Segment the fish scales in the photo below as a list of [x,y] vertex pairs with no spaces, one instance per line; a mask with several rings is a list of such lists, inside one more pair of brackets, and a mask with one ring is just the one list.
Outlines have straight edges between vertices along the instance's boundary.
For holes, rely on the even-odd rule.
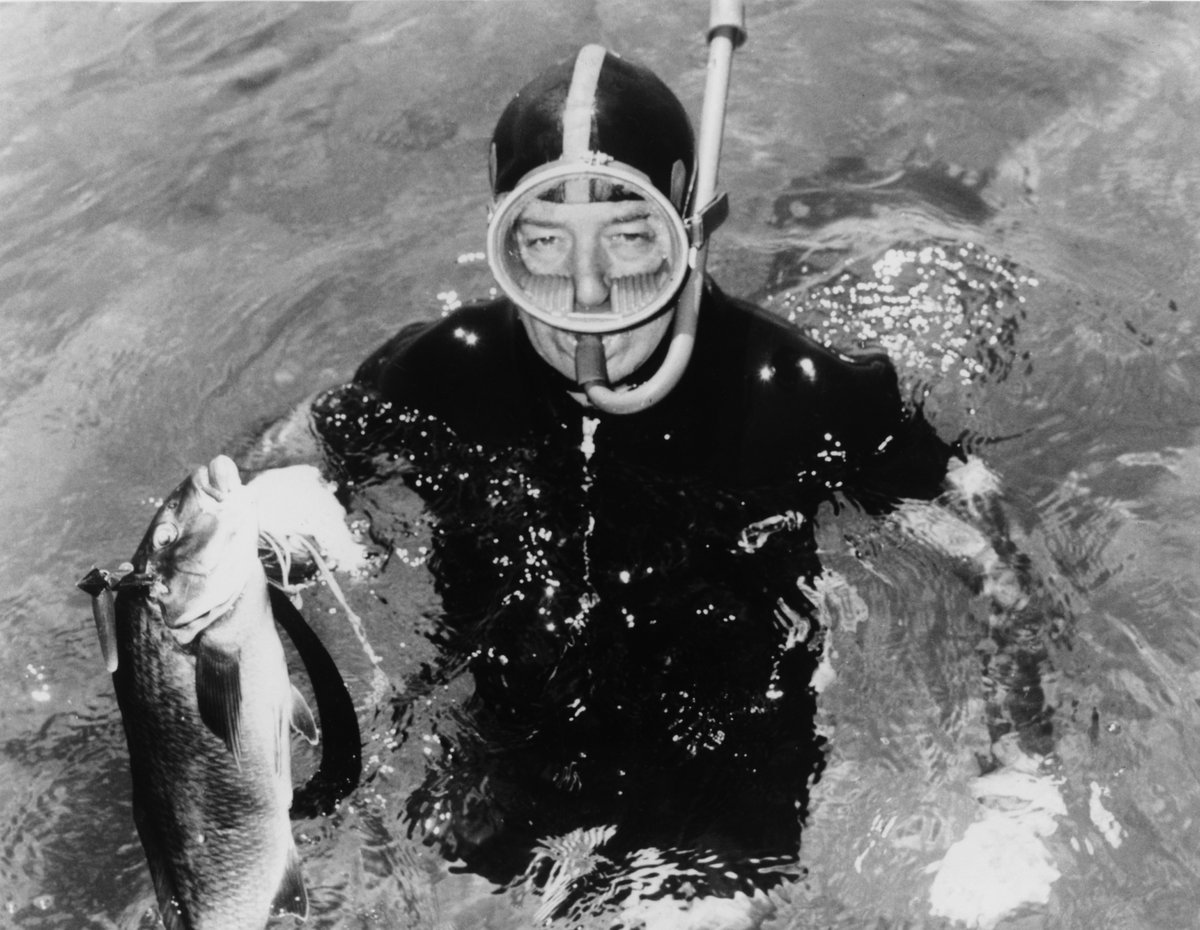
[[168,883],[160,894],[174,899],[186,927],[210,929],[263,926],[294,852],[288,809],[291,801],[290,767],[280,745],[286,738],[287,710],[278,698],[291,698],[282,649],[273,629],[258,631],[243,646],[241,672],[245,710],[242,719],[240,767],[223,741],[202,722],[196,698],[195,661],[163,626],[160,613],[149,603],[123,605],[118,597],[118,621],[131,635],[120,647],[116,686],[129,744],[136,822],[149,858],[156,859],[156,886]]

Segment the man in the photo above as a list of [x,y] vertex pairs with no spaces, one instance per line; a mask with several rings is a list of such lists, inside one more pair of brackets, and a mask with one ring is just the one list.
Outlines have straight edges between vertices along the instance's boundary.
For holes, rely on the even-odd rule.
[[[534,852],[545,838],[591,829],[600,857],[571,889],[577,899],[588,882],[612,896],[616,876],[645,849],[657,849],[679,884],[720,896],[770,885],[770,862],[795,858],[808,787],[822,765],[810,680],[820,658],[820,632],[800,586],[820,573],[813,528],[819,513],[851,504],[875,515],[941,493],[954,450],[901,397],[894,368],[883,354],[844,355],[819,345],[788,324],[689,276],[687,250],[703,220],[690,198],[695,158],[691,126],[679,101],[652,72],[591,45],[522,88],[499,119],[490,155],[494,206],[488,256],[506,296],[406,328],[362,364],[351,383],[321,395],[268,435],[249,461],[252,468],[316,460],[347,496],[388,483],[417,493],[435,522],[430,568],[443,604],[437,642],[444,660],[425,677],[428,689],[467,668],[474,686],[464,727],[444,739],[424,787],[408,799],[408,820],[446,853],[498,883],[523,874],[545,882],[556,866]],[[669,364],[683,301],[699,297],[698,326],[690,358],[664,394],[606,413],[606,398],[638,395]]]

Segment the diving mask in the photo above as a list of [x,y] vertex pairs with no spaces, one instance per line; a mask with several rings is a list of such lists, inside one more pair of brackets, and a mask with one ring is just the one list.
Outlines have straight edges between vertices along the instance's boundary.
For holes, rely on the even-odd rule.
[[653,317],[675,299],[688,273],[689,237],[678,211],[643,172],[595,153],[583,157],[563,158],[530,172],[516,187],[497,202],[489,224],[487,243],[488,262],[500,287],[519,308],[551,326],[577,333],[603,334],[632,327]]

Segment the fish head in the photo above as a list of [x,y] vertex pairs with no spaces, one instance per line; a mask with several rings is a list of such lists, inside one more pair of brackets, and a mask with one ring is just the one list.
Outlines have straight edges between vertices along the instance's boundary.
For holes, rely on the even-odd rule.
[[191,473],[164,501],[150,525],[133,559],[135,572],[150,581],[150,597],[159,603],[164,621],[181,643],[188,643],[209,624],[223,615],[237,600],[256,570],[262,571],[257,554],[258,523],[256,507],[241,480],[236,464],[223,454]]

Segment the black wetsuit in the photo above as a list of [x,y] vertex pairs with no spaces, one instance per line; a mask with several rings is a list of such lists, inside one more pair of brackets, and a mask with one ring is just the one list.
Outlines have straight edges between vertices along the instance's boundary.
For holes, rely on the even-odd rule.
[[426,785],[408,803],[414,825],[444,815],[437,836],[448,852],[498,882],[524,870],[536,840],[582,827],[617,826],[604,851],[611,858],[644,847],[719,854],[711,888],[740,886],[733,874],[759,857],[796,855],[809,778],[822,764],[809,679],[819,658],[810,610],[796,583],[820,572],[812,528],[820,505],[847,502],[882,513],[901,497],[929,498],[939,493],[951,450],[900,396],[895,370],[882,354],[853,359],[828,350],[762,310],[711,290],[705,297],[694,355],[681,383],[659,404],[635,415],[609,416],[584,407],[567,392],[573,387],[536,356],[508,302],[465,307],[436,322],[408,327],[363,364],[353,383],[323,396],[313,408],[334,469],[347,487],[375,480],[390,468],[421,495],[436,524],[432,568],[445,611],[437,637],[448,668],[468,668],[475,682],[468,729],[449,740]]

